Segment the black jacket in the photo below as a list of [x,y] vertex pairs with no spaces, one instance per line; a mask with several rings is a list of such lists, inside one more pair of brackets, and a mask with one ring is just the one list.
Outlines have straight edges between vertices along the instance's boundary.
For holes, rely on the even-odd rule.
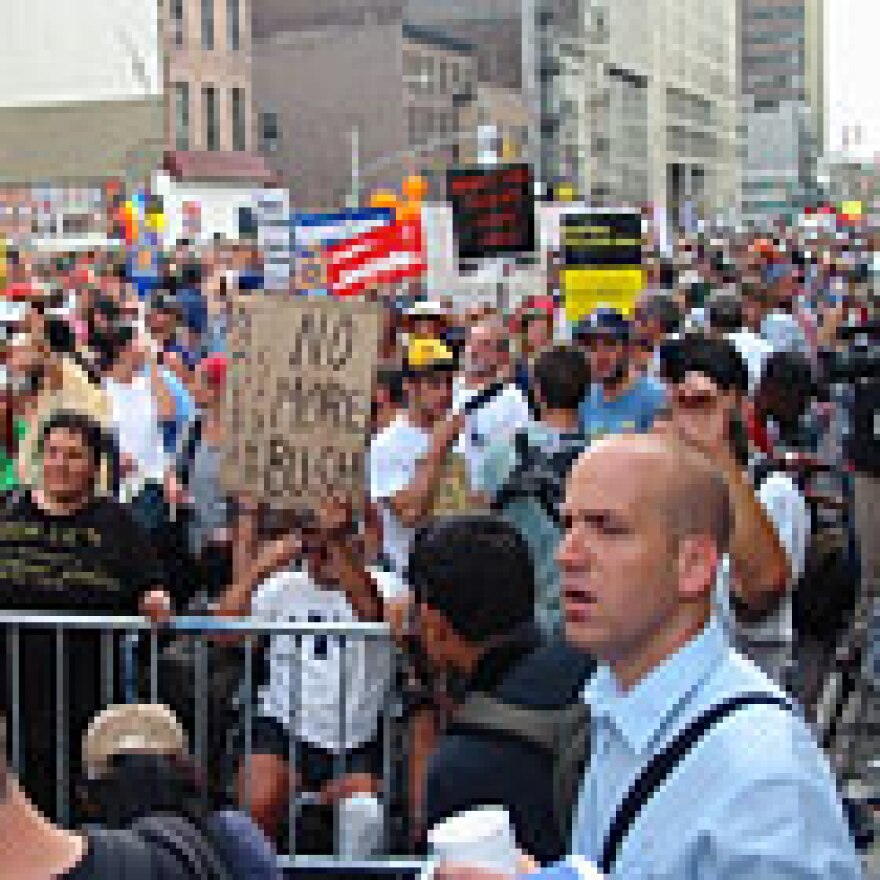
[[[519,846],[543,863],[555,861],[566,853],[568,841],[563,839],[553,820],[553,762],[550,755],[517,736],[457,725],[453,722],[441,738],[428,766],[424,810],[428,828],[459,812],[481,805],[499,805],[510,811]],[[562,643],[542,644],[532,632],[524,632],[510,642],[486,655],[465,688],[465,692],[478,691],[523,707],[553,709],[563,707],[579,699],[583,686],[593,669],[590,659]]]

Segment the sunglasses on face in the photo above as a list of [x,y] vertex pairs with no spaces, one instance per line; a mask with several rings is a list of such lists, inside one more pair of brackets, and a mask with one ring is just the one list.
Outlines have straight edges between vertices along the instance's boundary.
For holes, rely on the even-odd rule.
[[689,411],[704,411],[714,408],[719,403],[719,394],[707,391],[691,393],[684,391],[680,391],[673,388],[673,399],[675,406],[679,409]]

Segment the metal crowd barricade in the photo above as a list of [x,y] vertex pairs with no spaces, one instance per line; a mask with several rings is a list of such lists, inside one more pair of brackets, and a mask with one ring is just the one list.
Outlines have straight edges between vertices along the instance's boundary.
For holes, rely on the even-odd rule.
[[[156,702],[161,693],[160,653],[172,639],[188,636],[195,640],[196,659],[192,685],[194,720],[188,732],[193,756],[214,778],[216,768],[212,766],[209,693],[211,651],[206,647],[214,638],[241,643],[244,652],[243,672],[237,698],[246,757],[252,754],[254,717],[257,710],[256,653],[267,638],[285,636],[293,640],[293,668],[290,672],[290,705],[295,708],[287,726],[291,786],[289,793],[285,852],[280,861],[289,872],[335,872],[343,868],[358,873],[405,877],[418,872],[421,864],[404,859],[390,860],[391,830],[402,822],[394,809],[395,799],[405,788],[407,774],[398,761],[406,755],[402,717],[402,696],[396,688],[400,659],[388,627],[384,624],[272,623],[204,617],[180,617],[167,626],[153,627],[144,618],[0,613],[0,634],[6,646],[5,681],[0,683],[7,696],[9,759],[16,774],[26,772],[27,736],[37,734],[54,739],[56,820],[65,825],[73,825],[71,762],[81,751],[81,730],[71,732],[70,679],[78,671],[68,669],[66,651],[70,642],[92,632],[100,655],[99,706],[95,706],[91,717],[109,704],[135,701]],[[308,638],[321,638],[338,647],[340,690],[338,740],[343,747],[347,743],[348,647],[357,642],[381,642],[386,648],[389,677],[376,728],[382,744],[381,800],[384,814],[384,846],[375,861],[343,862],[336,851],[325,856],[303,855],[299,829],[302,810],[310,803],[309,793],[297,790],[293,769],[300,766],[301,744],[297,738],[299,714],[309,709],[303,706],[303,646]],[[54,731],[28,731],[28,720],[23,716],[25,688],[41,684],[27,681],[23,660],[27,641],[37,633],[47,633],[41,645],[52,644],[56,715]],[[348,753],[338,750],[335,759],[336,778],[347,773]],[[231,792],[232,768],[241,762],[229,760],[230,772],[226,782]],[[228,746],[232,731],[223,731]],[[246,791],[245,800],[250,805],[252,792]],[[229,748],[223,758],[235,758]]]

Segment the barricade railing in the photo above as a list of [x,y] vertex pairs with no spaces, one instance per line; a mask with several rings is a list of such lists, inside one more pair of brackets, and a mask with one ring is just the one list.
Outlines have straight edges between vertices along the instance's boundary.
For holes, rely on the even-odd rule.
[[[213,783],[232,793],[235,773],[253,753],[254,722],[265,715],[267,699],[284,706],[286,686],[289,715],[285,728],[289,784],[285,833],[280,834],[283,866],[332,870],[342,864],[373,865],[378,871],[405,874],[417,870],[418,862],[388,859],[394,839],[406,839],[406,737],[403,706],[401,661],[388,627],[383,624],[324,622],[264,622],[206,617],[182,617],[158,627],[139,617],[0,613],[0,709],[7,713],[9,763],[27,788],[34,771],[28,760],[54,765],[54,798],[39,805],[66,827],[80,823],[75,794],[80,779],[83,726],[107,705],[135,702],[164,702],[177,710],[189,736],[192,755]],[[376,715],[369,742],[381,746],[378,797],[381,839],[354,840],[365,828],[343,827],[347,820],[340,810],[330,811],[332,845],[325,852],[301,835],[302,814],[316,799],[299,784],[295,768],[308,772],[303,752],[316,743],[302,737],[311,712],[326,711],[328,700],[338,719],[329,744],[334,779],[347,775],[351,753],[363,746],[364,722]],[[221,657],[227,665],[231,649],[241,667],[231,706],[219,707],[215,688]],[[191,677],[191,690],[169,700],[163,677],[172,668]],[[325,684],[324,706],[310,706],[316,680]],[[268,657],[269,683],[257,679],[258,660]],[[210,729],[226,716],[237,719],[227,730]],[[245,783],[242,807],[251,808],[253,793]],[[49,711],[55,728],[45,731],[38,726]],[[35,699],[42,707],[34,717],[28,716]],[[355,721],[361,728],[357,736],[349,729]],[[337,678],[334,694],[329,680]]]

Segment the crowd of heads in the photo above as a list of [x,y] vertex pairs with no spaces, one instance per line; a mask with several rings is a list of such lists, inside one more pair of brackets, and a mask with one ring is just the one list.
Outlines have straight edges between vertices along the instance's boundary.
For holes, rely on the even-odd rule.
[[[602,306],[571,322],[560,291],[542,292],[506,309],[370,293],[385,309],[381,364],[377,370],[371,424],[373,455],[403,418],[425,437],[417,462],[393,459],[396,494],[442,476],[419,472],[422,460],[462,450],[474,475],[490,471],[499,442],[516,454],[523,430],[542,425],[549,458],[575,434],[580,445],[551,501],[559,506],[552,555],[565,638],[584,652],[618,666],[621,677],[633,681],[709,620],[722,560],[735,552],[736,506],[724,468],[731,459],[746,467],[757,453],[758,436],[796,437],[807,415],[820,415],[831,433],[833,388],[822,377],[820,350],[839,346],[836,330],[842,323],[868,320],[875,312],[874,293],[863,265],[871,249],[866,241],[813,238],[785,229],[774,239],[761,236],[684,237],[671,257],[651,257],[648,288],[627,311]],[[224,499],[218,462],[207,459],[194,468],[190,426],[197,415],[213,452],[220,448],[230,359],[226,336],[230,305],[236,296],[254,295],[243,278],[258,271],[258,253],[221,244],[198,253],[185,245],[170,255],[161,273],[144,286],[118,252],[48,262],[13,254],[9,287],[16,295],[4,302],[3,389],[7,488],[34,485],[56,511],[73,510],[104,490],[136,503],[151,481],[171,508],[188,497],[204,524],[195,555],[207,566],[219,544],[231,545],[244,499]],[[407,626],[420,640],[438,675],[534,626],[542,589],[533,544],[494,496],[502,492],[483,483],[467,486],[474,505],[439,517],[430,514],[437,486],[428,486],[421,507],[407,496],[407,518],[397,514],[399,497],[353,499],[364,518],[351,526],[364,564],[389,567],[404,578],[415,608]],[[114,760],[88,790],[93,801],[117,804],[116,824],[132,821],[139,808],[123,796],[137,789],[139,804],[162,810],[166,796],[183,803],[202,795],[190,767],[170,761],[159,778],[136,758]],[[309,542],[302,528],[301,560],[320,583],[335,583],[339,575],[319,538]],[[406,566],[396,566],[387,547],[392,519],[406,539]],[[500,413],[480,437],[472,422],[494,406]],[[77,383],[107,398],[92,411],[76,409],[88,396]],[[234,581],[232,566],[225,563],[211,598]],[[277,536],[265,529],[250,547],[255,555]],[[146,377],[148,389],[143,398],[128,395]],[[9,775],[0,761],[0,797]],[[152,450],[165,472],[150,471]],[[474,397],[499,388],[472,410]]]

